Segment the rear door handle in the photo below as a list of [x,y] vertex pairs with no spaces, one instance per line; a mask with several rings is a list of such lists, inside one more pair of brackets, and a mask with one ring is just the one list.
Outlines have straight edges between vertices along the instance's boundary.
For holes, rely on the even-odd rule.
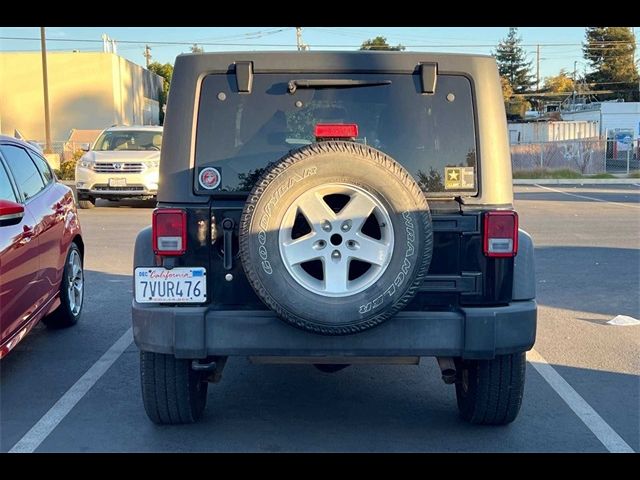
[[234,222],[232,218],[225,218],[222,220],[223,238],[223,246],[224,252],[223,265],[225,270],[231,270],[233,266],[233,262],[232,239],[233,234]]

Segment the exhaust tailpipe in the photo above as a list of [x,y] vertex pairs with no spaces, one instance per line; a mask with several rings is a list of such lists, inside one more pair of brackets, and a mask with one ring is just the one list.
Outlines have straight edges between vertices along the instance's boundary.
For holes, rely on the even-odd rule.
[[445,384],[451,384],[455,383],[456,377],[456,369],[454,361],[452,357],[436,357],[440,369],[442,374],[442,379]]

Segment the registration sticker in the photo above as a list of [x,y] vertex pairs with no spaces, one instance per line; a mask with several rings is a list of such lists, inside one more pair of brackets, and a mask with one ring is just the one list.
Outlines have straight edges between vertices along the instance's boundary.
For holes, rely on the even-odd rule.
[[474,167],[445,167],[445,189],[475,189],[475,171]]

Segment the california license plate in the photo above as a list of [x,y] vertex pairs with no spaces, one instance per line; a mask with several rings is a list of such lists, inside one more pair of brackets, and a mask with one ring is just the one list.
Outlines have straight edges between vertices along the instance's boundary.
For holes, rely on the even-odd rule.
[[112,187],[122,187],[127,186],[127,182],[126,178],[110,178],[108,182],[109,186]]
[[160,267],[137,267],[134,272],[134,289],[136,302],[141,303],[202,303],[206,301],[206,269],[202,267],[178,267],[171,269]]

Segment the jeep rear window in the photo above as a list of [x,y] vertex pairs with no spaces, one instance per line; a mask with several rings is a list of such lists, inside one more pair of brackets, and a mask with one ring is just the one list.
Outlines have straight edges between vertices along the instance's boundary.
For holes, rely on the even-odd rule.
[[[386,153],[403,165],[415,178],[427,195],[473,195],[477,192],[476,151],[472,90],[468,78],[456,75],[438,75],[435,95],[421,94],[420,75],[388,74],[381,72],[373,74],[317,74],[301,73],[255,74],[251,94],[238,93],[234,74],[210,74],[203,80],[198,116],[195,162],[198,170],[209,166],[216,167],[222,176],[219,192],[249,192],[266,167],[291,150],[314,141],[314,128],[317,123],[356,123],[360,133],[356,141],[372,146]],[[292,95],[288,91],[288,82],[297,79],[346,79],[388,83],[387,84],[352,88],[299,88]],[[196,172],[195,188],[198,193],[213,193],[199,188]]]

